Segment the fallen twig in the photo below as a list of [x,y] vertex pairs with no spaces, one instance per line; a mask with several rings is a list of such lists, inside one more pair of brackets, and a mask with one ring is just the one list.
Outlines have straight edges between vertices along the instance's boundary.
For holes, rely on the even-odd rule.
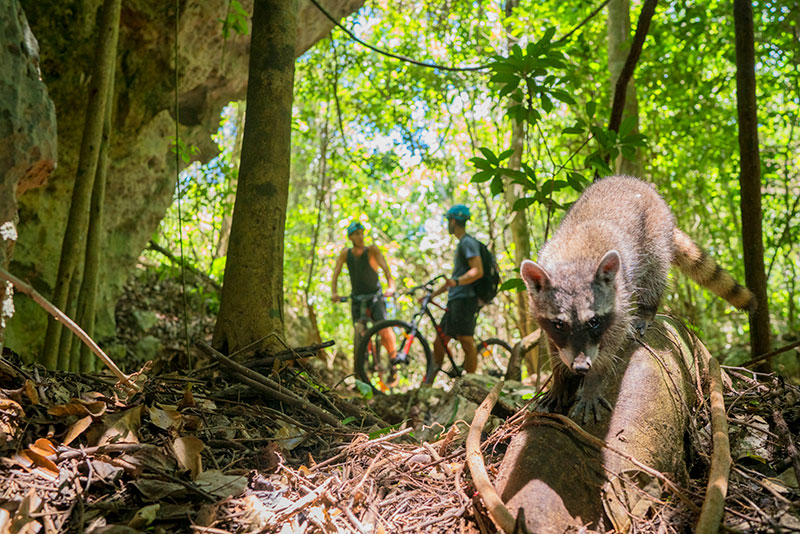
[[341,421],[335,416],[313,404],[304,400],[288,389],[255,371],[249,369],[225,356],[206,343],[199,342],[195,345],[208,355],[234,371],[236,377],[241,381],[259,390],[274,399],[289,404],[307,411],[317,416],[320,420],[337,428],[342,428]]
[[471,475],[476,488],[485,503],[490,515],[502,530],[509,534],[514,532],[515,520],[508,509],[502,501],[489,478],[480,449],[480,436],[483,429],[504,385],[504,380],[496,384],[476,411],[466,441],[466,456]]
[[712,356],[709,361],[711,420],[713,436],[713,448],[710,471],[706,495],[696,527],[695,532],[701,534],[715,534],[718,530],[724,514],[725,499],[728,487],[728,480],[732,462],[731,458],[727,418],[724,401],[721,371],[717,359]]
[[30,297],[57,320],[60,321],[84,342],[112,372],[119,380],[120,384],[130,391],[136,392],[140,391],[140,387],[132,381],[130,376],[124,374],[122,371],[86,333],[86,332],[63,312],[47,300],[32,287],[16,277],[4,269],[0,268],[0,277],[11,283],[20,291]]
[[792,435],[784,418],[780,411],[776,408],[773,408],[772,416],[776,426],[776,430],[780,435],[785,444],[787,452],[796,476],[796,480],[800,481],[800,455],[796,446],[792,438]]

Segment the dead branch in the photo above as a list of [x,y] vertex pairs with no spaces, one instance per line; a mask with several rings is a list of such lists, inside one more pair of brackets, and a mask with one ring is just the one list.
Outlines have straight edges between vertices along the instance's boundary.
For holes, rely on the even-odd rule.
[[504,385],[504,381],[500,381],[493,388],[475,413],[466,442],[466,452],[467,462],[476,488],[483,500],[491,517],[500,527],[504,531],[509,534],[514,532],[515,519],[500,498],[488,476],[483,458],[480,449],[480,436],[483,429]]
[[47,300],[32,287],[16,277],[4,269],[0,268],[0,277],[11,283],[21,292],[27,295],[58,321],[60,321],[84,342],[112,372],[119,380],[120,384],[132,391],[140,392],[140,388],[131,380],[130,376],[124,374],[111,358],[105,354],[103,350],[87,335],[83,329],[73,321],[63,312]]
[[745,368],[768,359],[774,356],[788,351],[800,346],[800,341],[798,341],[779,348],[758,356],[740,365],[739,367]]
[[709,478],[706,495],[698,521],[695,532],[699,534],[713,534],[717,533],[724,514],[725,499],[728,487],[728,479],[732,463],[728,431],[727,416],[724,401],[721,371],[717,359],[711,356],[709,362],[711,418],[713,437],[713,448]]
[[791,432],[784,418],[779,409],[773,408],[772,414],[777,430],[785,444],[788,455],[795,473],[796,479],[800,482],[800,455],[796,446],[792,438]]
[[342,428],[341,421],[335,416],[313,404],[304,400],[288,389],[255,371],[251,370],[223,355],[204,342],[197,342],[196,346],[205,353],[233,371],[237,379],[261,391],[275,400],[286,403],[314,414],[322,421],[335,427]]

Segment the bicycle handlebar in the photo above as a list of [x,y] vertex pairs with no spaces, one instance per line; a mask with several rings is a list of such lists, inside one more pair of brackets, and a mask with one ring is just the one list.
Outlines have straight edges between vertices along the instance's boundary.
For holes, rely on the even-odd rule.
[[417,286],[411,288],[403,292],[404,295],[408,294],[412,294],[421,289],[425,289],[429,291],[433,291],[433,286],[435,282],[442,278],[446,276],[445,274],[441,274],[426,282]]

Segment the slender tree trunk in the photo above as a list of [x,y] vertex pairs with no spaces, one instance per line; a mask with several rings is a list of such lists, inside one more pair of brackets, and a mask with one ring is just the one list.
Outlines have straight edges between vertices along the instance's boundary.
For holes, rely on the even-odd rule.
[[[101,251],[103,243],[102,238],[104,231],[104,207],[111,138],[111,128],[114,97],[114,81],[112,76],[106,103],[102,141],[94,187],[92,193],[90,219],[87,240],[85,266],[83,278],[78,304],[78,323],[90,338],[94,336]],[[72,351],[72,359],[79,362],[78,369],[82,372],[94,371],[96,359],[89,346],[80,342],[77,336],[73,336],[80,349]]]
[[[283,336],[283,271],[284,233],[290,171],[290,144],[297,16],[297,0],[256,0],[254,3],[247,97],[247,107],[238,188],[236,196],[219,314],[214,333],[214,346],[224,352],[230,352],[274,334]],[[266,345],[275,341],[272,336]]]
[[[238,183],[238,172],[232,172],[230,179],[230,193],[226,196],[225,205],[230,205],[231,209],[224,214],[221,225],[220,233],[215,252],[214,259],[226,256],[227,252],[233,215],[233,211],[232,207],[235,200],[235,195]],[[246,106],[244,102],[239,102],[236,117],[237,133],[233,150],[231,157],[231,166],[238,166],[240,161],[243,135]]]
[[[530,259],[531,255],[530,239],[527,214],[526,210],[513,211],[514,204],[524,193],[522,186],[513,183],[509,178],[504,178],[504,194],[508,210],[512,213],[510,225],[511,235],[514,245],[514,259],[516,268],[526,259]],[[514,151],[508,162],[508,167],[513,170],[520,170],[525,138],[525,125],[512,119],[511,147]],[[516,311],[521,329],[520,336],[525,337],[536,328],[528,312],[527,292],[523,291],[518,291],[515,298]],[[513,11],[519,4],[519,0],[507,0],[505,6],[505,13],[507,17],[512,15]],[[507,43],[509,48],[516,43],[516,39],[507,28]]]
[[[753,12],[750,0],[733,0],[735,35],[737,95],[737,106],[739,126],[738,134],[740,153],[740,174],[742,234],[746,286],[755,294],[757,310],[749,315],[751,351],[753,357],[770,351],[770,337],[769,306],[767,298],[767,283],[764,265],[764,251],[762,237],[761,180],[756,93]],[[769,361],[765,361],[760,369],[769,371]]]
[[[631,28],[630,19],[630,0],[611,0],[608,5],[608,22],[607,27],[608,49],[608,59],[613,103],[613,94],[619,78],[630,51]],[[622,119],[635,116],[636,124],[632,132],[639,132],[638,103],[634,81],[632,76],[627,85]],[[617,173],[638,176],[642,176],[641,151],[637,150],[635,158],[631,160],[626,159],[620,154],[616,161],[615,167]]]
[[[93,68],[89,89],[89,95],[81,148],[69,215],[62,245],[58,273],[54,290],[53,304],[62,310],[67,307],[72,278],[82,257],[85,244],[91,196],[96,172],[108,88],[114,73],[121,0],[105,0]],[[61,336],[61,323],[50,317],[44,345],[39,361],[49,368],[67,369],[69,353],[58,355]]]

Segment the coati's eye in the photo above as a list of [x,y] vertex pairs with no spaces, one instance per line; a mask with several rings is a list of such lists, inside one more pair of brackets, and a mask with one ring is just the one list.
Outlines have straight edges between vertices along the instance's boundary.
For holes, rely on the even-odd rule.
[[587,323],[590,328],[594,330],[595,329],[599,328],[600,324],[601,324],[600,320],[595,316],[590,319]]
[[554,329],[558,331],[562,331],[565,330],[566,326],[564,322],[560,320],[556,319],[550,322],[552,323]]

